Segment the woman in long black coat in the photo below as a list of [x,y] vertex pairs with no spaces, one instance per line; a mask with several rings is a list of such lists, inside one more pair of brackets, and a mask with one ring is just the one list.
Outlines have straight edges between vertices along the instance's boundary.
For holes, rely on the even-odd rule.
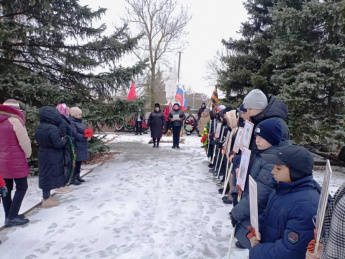
[[151,136],[153,140],[153,147],[154,147],[158,148],[161,137],[162,137],[163,127],[165,127],[165,117],[163,113],[160,108],[160,104],[156,102],[155,107],[153,113],[152,111],[148,119],[148,126],[150,127],[151,135]]
[[53,189],[58,188],[64,185],[64,166],[63,161],[64,149],[66,145],[66,140],[62,138],[61,133],[58,127],[60,124],[62,119],[58,111],[55,107],[47,106],[43,106],[39,111],[40,124],[37,127],[35,133],[37,141],[39,145],[38,163],[39,169],[39,188],[41,188],[43,192],[43,198],[42,207],[50,207],[58,205],[60,202],[55,198],[54,200],[50,195],[50,191]]

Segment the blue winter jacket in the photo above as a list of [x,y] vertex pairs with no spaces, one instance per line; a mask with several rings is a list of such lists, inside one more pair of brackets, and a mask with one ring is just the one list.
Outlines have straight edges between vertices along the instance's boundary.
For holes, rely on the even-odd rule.
[[277,184],[269,199],[266,209],[259,217],[259,228],[261,235],[261,244],[254,246],[250,251],[250,259],[300,259],[305,258],[306,250],[308,244],[314,237],[314,229],[313,218],[316,214],[320,194],[317,189],[321,187],[314,181],[312,176],[308,176],[295,182],[289,183],[281,182]]
[[291,143],[288,141],[284,141],[279,144],[270,148],[262,151],[256,149],[256,151],[252,152],[251,159],[250,159],[245,188],[242,193],[241,199],[237,205],[233,208],[231,212],[234,218],[239,221],[244,221],[245,219],[249,219],[250,215],[249,194],[249,181],[248,179],[249,175],[255,180],[257,184],[258,195],[258,212],[259,214],[263,212],[267,204],[269,197],[273,190],[276,183],[273,176],[271,172],[274,166],[274,165],[268,163],[262,159],[261,154],[268,154],[275,153],[279,146],[285,146]]
[[40,123],[37,127],[35,131],[35,136],[39,146],[38,160],[39,174],[39,188],[49,190],[53,189],[58,188],[64,185],[64,166],[63,159],[64,149],[66,145],[66,140],[62,139],[61,133],[58,127],[61,122],[61,117],[58,111],[55,107],[45,106],[39,109],[39,113]]
[[85,160],[89,157],[88,150],[88,142],[86,137],[84,137],[84,132],[86,128],[86,125],[82,123],[82,119],[78,119],[74,117],[70,117],[72,136],[74,139],[75,150],[77,154],[76,162],[77,161],[81,161]]

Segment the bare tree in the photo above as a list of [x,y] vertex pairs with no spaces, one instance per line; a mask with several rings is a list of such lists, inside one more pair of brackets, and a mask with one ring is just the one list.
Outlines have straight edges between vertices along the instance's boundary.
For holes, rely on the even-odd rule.
[[[181,49],[182,45],[181,40],[185,34],[184,30],[191,17],[188,13],[188,10],[174,0],[126,0],[129,6],[126,8],[127,16],[124,20],[129,23],[135,23],[138,27],[143,37],[134,54],[141,60],[148,59],[150,72],[150,85],[148,88],[148,93],[153,97],[154,97],[156,79],[159,62],[163,63],[165,54]],[[155,101],[152,97],[151,100],[151,108],[153,108]]]
[[217,53],[213,58],[213,59],[208,60],[206,64],[206,73],[204,77],[204,78],[208,83],[208,85],[213,86],[214,86],[218,83],[217,82],[219,75],[219,71],[224,67],[224,63],[222,61],[222,56],[223,54],[219,51],[217,51]]

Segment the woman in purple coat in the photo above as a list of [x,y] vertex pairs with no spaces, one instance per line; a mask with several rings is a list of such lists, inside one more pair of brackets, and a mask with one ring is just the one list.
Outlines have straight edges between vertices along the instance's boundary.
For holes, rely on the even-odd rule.
[[[1,134],[0,143],[0,175],[4,178],[8,190],[8,194],[2,198],[6,218],[5,223],[6,227],[16,226],[25,224],[30,221],[22,215],[18,215],[23,199],[28,188],[27,177],[30,173],[27,161],[27,158],[31,156],[31,143],[25,127],[25,118],[19,107],[19,102],[15,100],[7,100],[1,105],[0,103],[0,130]],[[16,190],[13,199],[11,194],[14,184],[16,185]]]

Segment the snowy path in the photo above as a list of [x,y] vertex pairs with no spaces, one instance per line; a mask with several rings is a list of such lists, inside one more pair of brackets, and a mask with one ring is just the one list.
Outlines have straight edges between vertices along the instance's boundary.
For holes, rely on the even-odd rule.
[[[105,164],[96,168],[85,177],[86,183],[74,188],[71,193],[59,196],[61,203],[58,207],[48,209],[36,208],[26,216],[31,220],[29,224],[21,227],[7,228],[0,232],[0,238],[3,242],[0,246],[1,259],[14,258],[24,259],[45,258],[118,258],[124,259],[179,258],[227,258],[229,239],[232,229],[228,215],[233,205],[224,205],[221,200],[216,183],[208,172],[207,161],[204,150],[200,148],[199,138],[195,136],[185,136],[186,143],[181,145],[181,150],[171,149],[171,143],[163,143],[158,150],[147,144],[150,139],[148,135],[137,136],[122,133],[110,145],[113,151],[124,152]],[[37,185],[37,177],[30,177],[28,192],[24,200],[21,213],[40,201],[41,192]],[[344,181],[344,168],[333,171],[330,190],[332,195]],[[233,248],[232,258],[239,259],[248,258],[248,251]],[[314,176],[317,181],[322,182],[322,172],[314,172]],[[3,223],[3,214],[0,210],[0,219]]]
[[[38,208],[28,214],[31,223],[25,226],[6,229],[0,232],[0,240],[4,241],[0,246],[1,258],[143,258],[226,258],[231,230],[228,214],[232,206],[223,204],[212,176],[208,173],[207,162],[204,152],[200,147],[199,138],[192,136],[186,138],[186,144],[181,144],[181,150],[171,150],[171,144],[163,143],[158,150],[147,144],[149,137],[145,135],[135,138],[124,135],[111,144],[112,150],[125,152],[121,155],[115,156],[113,160],[97,168],[85,178],[87,182],[79,187],[74,187],[71,193],[59,196],[61,203],[58,207],[48,209]],[[239,253],[233,258],[247,258],[247,251],[234,251]]]

